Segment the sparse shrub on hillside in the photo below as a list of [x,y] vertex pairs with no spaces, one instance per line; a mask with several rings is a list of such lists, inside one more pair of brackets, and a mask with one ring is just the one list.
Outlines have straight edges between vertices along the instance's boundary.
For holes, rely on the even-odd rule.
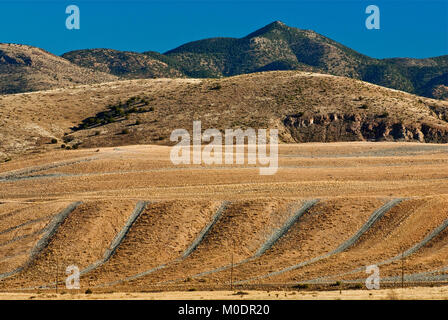
[[336,287],[342,286],[341,285],[341,281],[336,281],[335,283],[331,284],[331,286]]
[[362,284],[358,283],[350,287],[350,289],[362,289],[363,288]]
[[359,107],[360,109],[364,109],[365,110],[369,108],[367,104],[364,104]]
[[116,104],[107,106],[107,110],[100,112],[93,117],[90,117],[83,120],[81,124],[74,128],[71,129],[75,130],[79,130],[86,129],[102,125],[104,125],[125,119],[128,120],[129,118],[129,114],[136,113],[142,113],[151,111],[155,111],[153,107],[145,108],[149,102],[147,98],[135,97],[130,97],[125,103],[119,102]]
[[388,112],[384,112],[377,117],[382,118],[386,118],[390,115],[389,114]]
[[141,121],[140,120],[136,120],[135,125],[140,125],[141,123]]
[[78,149],[79,148],[79,144],[74,144],[72,148],[74,149]]
[[95,136],[99,136],[101,132],[99,131],[95,131]]
[[128,129],[124,129],[120,132],[123,134],[129,134],[129,130]]
[[302,289],[307,289],[309,288],[309,284],[299,284],[297,285],[293,288]]
[[70,136],[64,136],[63,141],[66,143],[70,142],[74,140],[74,138]]
[[222,87],[220,83],[216,83],[214,84],[208,89],[213,90],[220,90]]
[[54,138],[52,139],[51,140],[51,144],[55,144],[59,141],[58,140]]
[[92,294],[92,291],[89,287],[85,292],[85,294]]
[[66,146],[65,150],[66,149],[67,150],[71,150],[72,148],[70,146]]
[[61,146],[62,149],[65,149],[66,147],[65,143],[64,145],[63,143]]

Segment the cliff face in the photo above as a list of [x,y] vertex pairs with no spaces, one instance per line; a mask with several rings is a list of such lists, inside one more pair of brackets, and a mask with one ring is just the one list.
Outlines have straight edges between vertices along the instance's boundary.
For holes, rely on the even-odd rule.
[[405,123],[401,121],[395,121],[386,115],[382,116],[365,115],[357,114],[338,114],[334,113],[328,114],[315,115],[304,113],[305,114],[288,115],[283,121],[284,126],[288,129],[295,142],[325,142],[348,141],[407,141],[435,143],[448,143],[448,127],[424,123]]

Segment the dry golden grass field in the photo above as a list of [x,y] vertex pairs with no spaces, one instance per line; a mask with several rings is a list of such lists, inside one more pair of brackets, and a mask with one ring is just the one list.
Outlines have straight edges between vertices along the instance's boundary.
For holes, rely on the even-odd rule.
[[[173,299],[180,298],[264,299],[446,298],[446,289],[440,287],[416,289],[389,289],[403,284],[408,287],[444,285],[448,272],[448,145],[393,142],[340,142],[332,143],[283,144],[279,145],[279,169],[275,175],[261,176],[257,167],[248,165],[219,166],[191,165],[173,166],[169,157],[171,147],[151,145],[127,146],[72,150],[55,150],[19,157],[0,166],[0,282],[1,298],[90,298]],[[365,291],[366,265],[379,265],[382,291]],[[71,293],[65,287],[66,268],[74,264],[81,270],[80,289]],[[248,291],[248,295],[233,295],[234,291]],[[94,295],[83,294],[89,288]],[[53,295],[57,285],[60,295]]]

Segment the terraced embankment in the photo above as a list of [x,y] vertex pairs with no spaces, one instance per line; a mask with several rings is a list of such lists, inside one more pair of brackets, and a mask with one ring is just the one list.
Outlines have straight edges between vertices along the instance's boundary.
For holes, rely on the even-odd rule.
[[264,244],[271,239],[272,234],[280,229],[296,210],[302,206],[298,203],[292,203],[283,199],[260,200],[236,201],[229,204],[220,218],[193,252],[187,258],[177,261],[163,269],[157,271],[140,278],[130,281],[128,285],[135,286],[146,286],[153,283],[163,283],[191,277],[201,272],[211,270],[229,264],[232,259],[237,263],[252,258]]
[[[282,238],[277,241],[273,247],[256,259],[243,265],[236,266],[233,271],[235,282],[251,279],[261,279],[271,272],[285,268],[302,261],[321,256],[336,249],[339,244],[345,241],[349,234],[355,233],[363,224],[377,207],[381,206],[382,202],[380,199],[338,199],[336,200],[324,200],[314,206],[299,219],[295,223]],[[206,280],[216,283],[226,282],[229,278],[228,272],[206,276]]]
[[[80,202],[73,202],[56,214],[55,213],[21,223],[2,231],[3,237],[8,239],[0,245],[2,251],[7,253],[3,259],[4,263],[4,272],[0,274],[0,279],[5,279],[13,276],[19,273],[35,261],[36,257],[41,254],[43,250],[47,247],[50,240],[67,217],[72,212],[80,205]],[[26,219],[27,207],[24,211],[12,212],[4,215],[8,220],[13,221],[17,219]],[[48,207],[60,207],[60,203],[47,206]],[[37,208],[32,207],[33,211]],[[47,207],[43,209],[49,210]],[[20,214],[20,218],[16,216]]]
[[[433,275],[424,270],[437,270],[446,265],[448,249],[446,244],[448,240],[448,197],[440,197],[421,199],[419,206],[413,208],[404,221],[388,235],[383,236],[383,242],[377,241],[377,247],[370,247],[368,252],[370,262],[380,267],[382,276],[385,281],[401,281],[402,272],[406,273],[408,281],[420,279],[429,281],[430,279],[424,277]],[[352,281],[363,277],[362,273],[365,273],[365,268],[359,268],[336,276],[337,278]],[[363,257],[360,255],[358,262],[361,266]],[[383,254],[375,256],[370,253],[381,252]],[[387,256],[388,250],[392,252]]]
[[26,288],[45,286],[51,284],[59,277],[63,280],[66,267],[74,264],[81,270],[103,258],[104,254],[132,212],[135,205],[135,201],[89,201],[79,205],[63,219],[57,229],[47,236],[46,242],[35,255],[27,266],[4,283],[7,287]]
[[157,202],[148,204],[145,210],[136,221],[110,260],[102,266],[85,276],[90,279],[92,286],[120,283],[130,277],[141,276],[155,269],[162,267],[185,256],[191,249],[197,239],[201,240],[201,233],[214,219],[215,214],[220,212],[222,202],[212,201],[199,202],[187,201],[168,201],[166,202]]
[[279,169],[274,176],[260,176],[258,168],[252,165],[230,166],[174,165],[169,161],[169,147],[139,146],[55,152],[30,156],[25,159],[1,164],[0,172],[0,290],[41,290],[64,286],[66,267],[75,264],[81,272],[81,288],[99,291],[118,291],[228,289],[231,282],[240,288],[293,287],[305,283],[321,288],[338,282],[365,283],[367,265],[378,264],[383,282],[401,281],[403,259],[405,281],[445,281],[448,268],[448,147],[444,145],[385,143],[336,143],[327,144],[281,145],[279,149]]

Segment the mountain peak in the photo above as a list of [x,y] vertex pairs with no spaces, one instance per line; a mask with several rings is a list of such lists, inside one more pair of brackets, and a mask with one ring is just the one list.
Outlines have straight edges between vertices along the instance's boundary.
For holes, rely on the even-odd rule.
[[246,36],[245,38],[251,38],[259,36],[269,32],[273,30],[278,30],[283,31],[288,29],[291,28],[281,21],[277,20],[265,26]]
[[275,27],[284,27],[287,25],[285,24],[281,21],[277,20],[273,22],[268,25],[268,26]]

